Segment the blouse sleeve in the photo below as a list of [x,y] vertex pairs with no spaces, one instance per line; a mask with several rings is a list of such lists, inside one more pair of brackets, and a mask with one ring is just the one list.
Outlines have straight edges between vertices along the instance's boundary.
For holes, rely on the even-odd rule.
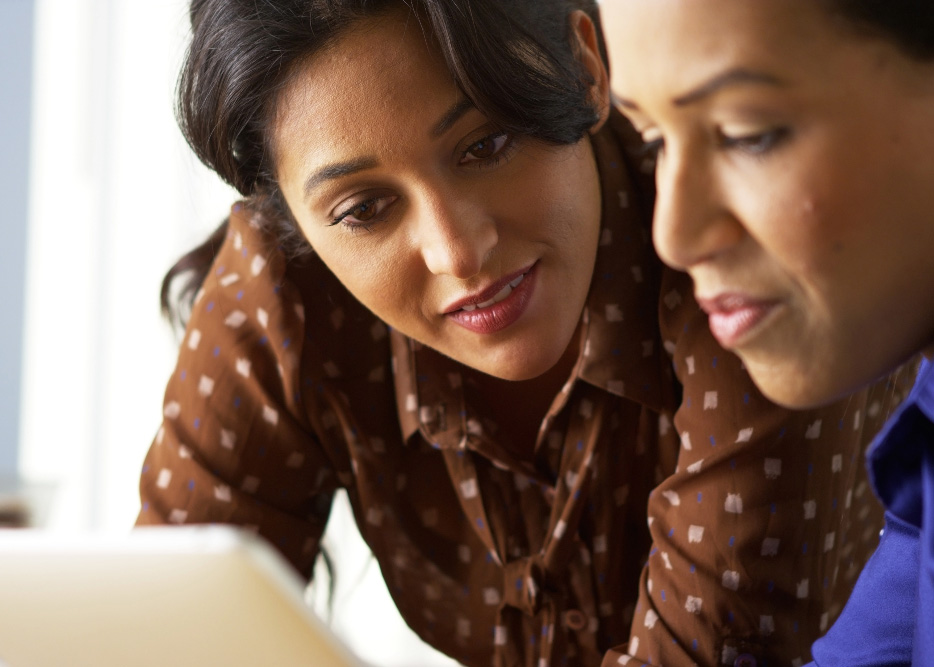
[[684,393],[673,421],[680,438],[676,469],[649,496],[648,518],[653,545],[642,575],[629,644],[608,653],[603,665],[630,664],[675,665],[800,665],[810,660],[810,646],[840,612],[858,572],[878,541],[883,513],[868,490],[862,452],[900,396],[899,388],[865,391],[818,410],[790,411],[776,406],[759,394],[738,358],[720,348],[710,334],[705,317],[693,300],[689,277],[667,271],[663,283],[660,310],[663,337]]
[[175,369],[166,388],[162,423],[144,462],[140,484],[142,506],[136,524],[226,523],[256,530],[278,548],[303,576],[310,577],[335,487],[331,465],[312,428],[303,405],[299,380],[304,330],[304,311],[300,294],[286,278],[284,258],[264,238],[245,210],[237,206],[230,217],[228,232],[192,310]]

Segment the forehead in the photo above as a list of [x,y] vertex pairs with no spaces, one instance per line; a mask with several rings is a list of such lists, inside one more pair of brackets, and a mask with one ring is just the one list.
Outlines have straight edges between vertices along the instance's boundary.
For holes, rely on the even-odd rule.
[[680,81],[687,85],[705,77],[715,70],[742,65],[751,68],[783,69],[790,72],[813,66],[814,54],[831,42],[843,38],[843,31],[835,29],[832,19],[816,0],[604,0],[601,6],[612,65],[613,89],[621,93],[632,87],[649,83],[661,76],[667,84]]
[[331,155],[341,147],[366,146],[371,149],[388,142],[393,135],[442,114],[460,96],[458,87],[438,51],[413,15],[396,12],[380,17],[363,19],[346,30],[324,49],[298,64],[280,97],[275,118],[274,134],[278,157],[283,160],[298,141],[305,154],[319,152]]

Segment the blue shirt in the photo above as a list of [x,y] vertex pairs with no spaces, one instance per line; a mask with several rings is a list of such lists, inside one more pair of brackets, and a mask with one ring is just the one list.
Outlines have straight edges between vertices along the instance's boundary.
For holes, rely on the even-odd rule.
[[814,665],[822,667],[851,667],[911,665],[934,665],[934,363],[924,363],[909,396],[879,434],[868,453],[869,473],[876,493],[886,507],[886,523],[879,547],[864,569],[843,612],[826,636],[816,642],[813,648]]

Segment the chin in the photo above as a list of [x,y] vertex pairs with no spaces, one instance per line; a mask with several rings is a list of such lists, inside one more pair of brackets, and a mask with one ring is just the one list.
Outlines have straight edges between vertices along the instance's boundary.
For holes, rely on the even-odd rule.
[[856,389],[834,381],[840,379],[833,377],[831,369],[807,368],[775,362],[769,363],[757,363],[743,358],[744,363],[751,378],[763,395],[774,403],[790,409],[806,409],[818,407],[830,403]]

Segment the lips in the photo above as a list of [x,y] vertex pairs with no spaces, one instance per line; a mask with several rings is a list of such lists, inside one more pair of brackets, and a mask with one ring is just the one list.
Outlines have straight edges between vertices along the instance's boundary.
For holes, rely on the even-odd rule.
[[698,298],[698,302],[702,309],[708,313],[708,322],[711,332],[720,344],[726,348],[736,347],[778,306],[778,302],[757,299],[740,294],[723,294],[711,299]]
[[502,278],[480,292],[452,303],[444,310],[445,314],[450,314],[460,310],[471,312],[479,308],[486,308],[504,300],[521,283],[534,266],[533,264]]
[[514,323],[524,313],[534,291],[537,263],[505,276],[480,292],[450,304],[444,314],[458,324],[476,333],[490,334],[500,331]]

